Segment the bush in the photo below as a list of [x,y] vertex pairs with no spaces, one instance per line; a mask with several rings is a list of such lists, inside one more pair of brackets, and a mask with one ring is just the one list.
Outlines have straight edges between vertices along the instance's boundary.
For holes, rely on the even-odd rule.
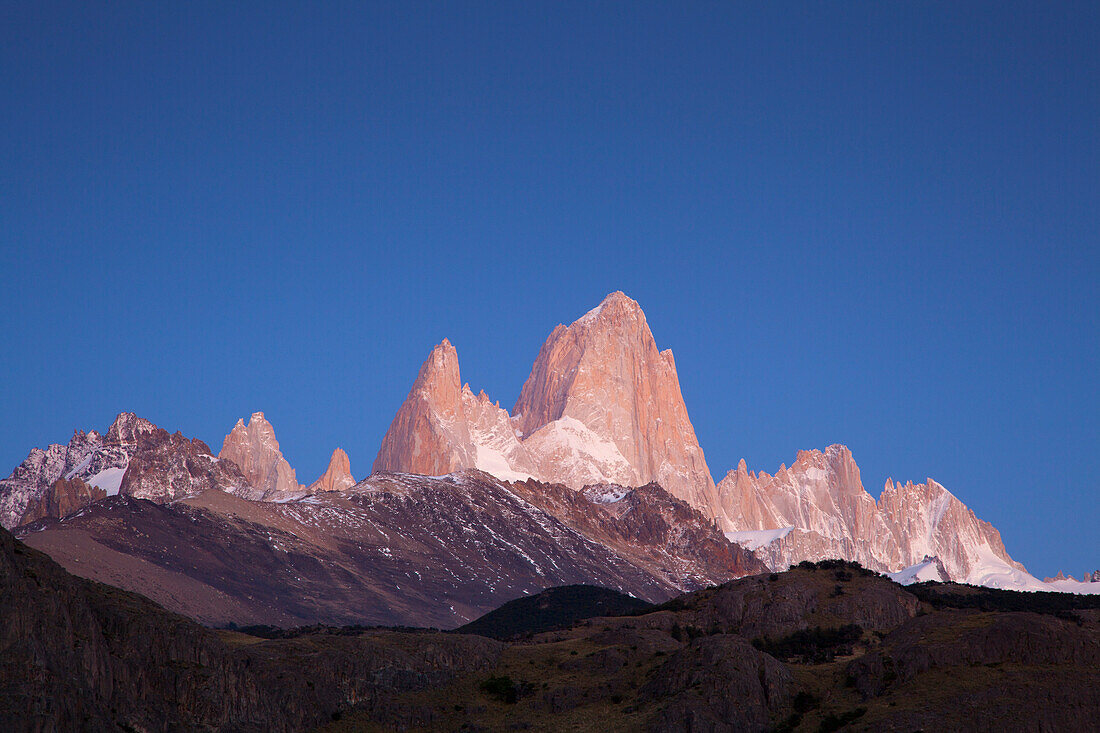
[[517,688],[508,675],[491,676],[480,684],[480,689],[488,695],[504,703],[513,704],[517,702],[518,696]]
[[754,639],[752,643],[757,649],[784,661],[818,664],[833,661],[838,654],[845,655],[851,653],[853,644],[861,638],[863,633],[862,627],[856,624],[850,624],[834,628],[817,627],[813,629],[800,630],[786,636],[775,639],[760,638]]

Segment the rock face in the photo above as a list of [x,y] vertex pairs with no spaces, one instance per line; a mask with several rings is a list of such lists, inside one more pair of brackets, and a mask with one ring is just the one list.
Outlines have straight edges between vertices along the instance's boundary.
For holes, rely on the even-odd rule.
[[[8,529],[43,516],[58,516],[54,512],[82,505],[78,495],[88,497],[93,495],[71,483],[77,479],[92,490],[99,489],[107,495],[118,493],[122,477],[137,446],[137,438],[157,429],[155,425],[131,413],[124,412],[118,415],[105,436],[95,431],[76,431],[67,445],[53,444],[44,450],[35,448],[7,479],[0,480],[0,525]],[[54,488],[59,479],[70,483],[66,487]]]
[[576,488],[604,482],[634,487],[657,481],[672,494],[713,515],[718,506],[717,493],[683,401],[671,351],[659,352],[640,306],[622,292],[608,295],[599,306],[569,326],[559,325],[543,345],[511,416],[483,393],[476,395],[461,383],[456,349],[446,339],[432,351],[385,437],[373,470],[439,475],[465,468],[477,468],[509,481],[531,477]]
[[20,536],[76,573],[142,593],[172,609],[212,625],[262,623],[290,626],[315,623],[348,624],[396,624],[447,628],[465,623],[511,599],[558,585],[582,583],[616,589],[650,601],[663,601],[683,590],[700,588],[764,568],[755,558],[731,543],[701,514],[655,485],[628,491],[612,503],[607,495],[590,497],[560,485],[508,484],[480,471],[470,470],[438,478],[405,474],[375,474],[346,491],[321,492],[283,501],[248,501],[221,491],[210,491],[165,505],[123,495],[109,498],[62,520],[48,519],[21,527]]
[[458,675],[487,669],[498,661],[502,645],[485,638],[434,633],[409,638],[388,631],[356,635],[307,634],[294,639],[265,641],[242,636],[248,643],[228,646],[215,632],[165,610],[146,598],[71,576],[46,556],[13,539],[9,532],[0,529],[0,668],[0,729],[7,731],[60,730],[245,730],[290,731],[314,729],[354,710],[384,710],[394,693],[443,685]]
[[747,471],[744,461],[718,484],[727,536],[750,547],[773,569],[783,569],[802,560],[837,558],[857,561],[878,571],[895,571],[917,565],[934,556],[952,580],[976,584],[1037,589],[1035,580],[1007,554],[997,529],[979,519],[945,488],[930,479],[922,484],[887,482],[878,502],[865,490],[850,450],[835,444],[824,451],[800,451],[792,467],[781,466],[775,476]]
[[295,471],[283,457],[272,426],[265,418],[263,412],[255,412],[251,416],[247,426],[241,418],[225,438],[218,458],[231,460],[239,467],[250,485],[264,497],[280,497],[299,491],[304,488],[297,483]]
[[346,453],[339,447],[334,450],[325,473],[307,488],[308,494],[322,491],[342,491],[348,489],[356,483],[350,472],[350,461]]
[[166,503],[213,489],[217,489],[255,500],[261,498],[261,492],[252,487],[235,463],[215,458],[206,444],[199,439],[189,439],[178,433],[170,434],[165,430],[156,428],[150,432],[139,434],[133,455],[122,479],[118,493],[140,499],[146,499],[159,503]]
[[383,440],[373,467],[373,472],[402,472],[433,476],[447,474],[466,468],[477,468],[505,480],[521,479],[537,475],[533,463],[512,428],[507,412],[492,402],[483,392],[476,396],[461,382],[457,351],[445,338],[431,353],[423,365],[405,401],[400,408]]
[[69,480],[62,478],[55,481],[48,492],[32,502],[23,517],[22,524],[48,517],[65,517],[95,502],[106,498],[107,494],[104,489],[89,485],[76,476]]
[[538,464],[545,479],[577,486],[605,482],[637,487],[655,480],[672,494],[713,515],[717,502],[713,481],[684,404],[671,350],[659,351],[639,304],[619,291],[608,295],[600,305],[569,326],[557,326],[543,345],[513,410],[514,420],[524,436],[524,443],[533,455],[543,457]]

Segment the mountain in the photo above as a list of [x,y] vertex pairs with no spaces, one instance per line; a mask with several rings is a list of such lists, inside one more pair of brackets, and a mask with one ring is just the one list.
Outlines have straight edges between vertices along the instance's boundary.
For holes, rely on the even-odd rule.
[[659,351],[639,304],[617,291],[571,325],[556,327],[541,349],[511,415],[483,393],[476,396],[461,380],[456,349],[446,340],[432,350],[383,440],[373,470],[440,475],[464,468],[477,468],[509,481],[530,478],[580,488],[589,484],[641,485],[658,481],[667,491],[712,515],[718,505],[715,487],[684,404],[671,351]]
[[306,489],[307,493],[315,493],[321,491],[339,491],[348,489],[356,483],[350,471],[350,461],[346,453],[339,447],[334,450],[326,470],[321,476]]
[[[300,553],[320,563],[304,574],[286,569],[286,581],[296,588],[283,603],[270,588],[243,605],[239,590],[216,584],[194,596],[202,614],[248,607],[248,618],[352,622],[346,613],[369,597],[379,602],[378,619],[424,618],[440,625],[469,619],[510,589],[488,583],[489,570],[479,564],[475,590],[445,611],[425,608],[433,589],[407,607],[371,586],[377,579],[353,535],[342,545],[327,537],[312,540],[317,525],[360,527],[350,494],[378,509],[387,493],[369,488],[383,482],[414,487],[421,501],[461,502],[456,511],[471,521],[471,534],[495,533],[539,563],[571,570],[536,580],[522,563],[514,566],[516,592],[538,591],[548,583],[600,582],[649,598],[811,560],[847,558],[908,583],[932,578],[1031,590],[1048,588],[1009,556],[998,531],[931,478],[919,484],[888,481],[877,500],[866,491],[852,453],[842,445],[798,452],[794,462],[772,474],[750,471],[744,461],[715,485],[688,416],[671,351],[660,351],[638,302],[616,291],[570,325],[558,325],[543,344],[511,413],[462,381],[456,348],[446,339],[431,350],[382,441],[369,479],[356,485],[346,453],[336,448],[323,475],[307,487],[299,483],[262,411],[236,423],[215,458],[204,442],[169,433],[127,412],[105,434],[77,431],[68,444],[35,451],[0,485],[0,520],[7,528],[61,518],[66,528],[91,520],[130,557],[148,554],[139,544],[122,543],[129,504],[111,500],[114,495],[182,505],[223,492],[241,499],[308,507],[315,495],[318,515],[297,517],[285,528],[264,506],[233,509],[263,518],[255,528],[224,522],[202,542],[263,534],[269,520],[294,537],[255,546],[263,552],[301,540]],[[488,498],[522,502],[583,537],[586,543],[561,550],[526,548],[515,527],[498,529],[499,514],[486,509]],[[350,569],[350,581],[333,584],[338,589],[366,583],[371,589],[298,607],[295,594],[313,593],[331,568]],[[392,517],[376,519],[409,541],[436,545],[417,534],[435,532],[419,507],[410,512],[411,530]],[[465,550],[449,548],[407,560],[437,563],[441,572],[459,573]],[[110,555],[109,567],[89,572],[116,573],[151,594],[125,560]],[[634,569],[599,577],[592,562],[603,551]],[[1054,579],[1057,590],[1096,593],[1100,584]],[[217,562],[190,579],[204,585],[222,571]],[[67,519],[101,503],[112,509],[79,521]],[[51,550],[78,559],[87,555],[60,542]],[[230,501],[221,499],[202,509],[219,513]],[[172,543],[178,558],[194,554],[182,543]],[[167,521],[166,515],[144,512],[142,521]]]
[[882,572],[896,572],[915,567],[933,556],[948,579],[975,584],[1036,590],[1042,585],[1008,555],[997,529],[980,519],[945,488],[930,479],[922,484],[888,482],[877,502],[863,487],[858,467],[847,447],[835,444],[824,450],[800,451],[791,467],[781,466],[775,475],[747,471],[744,461],[717,484],[724,514],[722,522],[729,538],[754,550],[772,569],[782,569],[805,559],[845,558]]
[[[64,519],[43,519],[19,528],[19,538],[57,560],[73,573],[142,593],[168,608],[210,624],[389,624],[452,627],[471,620],[509,600],[554,586],[580,583],[602,585],[652,602],[764,568],[757,560],[727,540],[699,513],[655,486],[624,493],[623,507],[634,506],[624,517],[561,486],[528,483],[519,488],[472,469],[442,477],[377,473],[344,491],[331,491],[275,501],[253,501],[214,488],[167,504],[137,500],[124,494],[99,501]],[[559,507],[564,495],[588,503]]]
[[467,468],[483,469],[504,480],[521,479],[536,475],[534,465],[512,428],[507,412],[489,400],[483,392],[477,396],[461,382],[457,351],[445,338],[431,353],[422,366],[405,401],[400,407],[384,437],[373,467],[374,472],[401,472],[425,475],[443,475]]
[[557,325],[542,347],[511,414],[530,453],[535,456],[544,479],[576,486],[595,483],[615,483],[633,487],[657,481],[671,494],[711,513],[717,502],[712,479],[684,403],[671,350],[659,351],[639,303],[616,291],[570,326]]
[[72,576],[44,554],[31,549],[0,528],[0,729],[7,731],[79,730],[112,731],[154,730],[287,731],[314,729],[354,710],[376,715],[393,715],[387,703],[395,694],[443,685],[460,675],[483,673],[497,663],[503,646],[486,638],[435,633],[403,634],[381,630],[365,633],[305,633],[292,640],[267,641],[229,632],[215,632],[167,611],[143,596]]
[[77,430],[67,445],[53,444],[44,450],[35,448],[8,478],[0,480],[0,524],[8,529],[47,516],[59,517],[80,509],[93,501],[120,493],[160,501],[167,501],[215,487],[245,496],[258,498],[235,464],[217,460],[205,443],[165,431],[132,413],[120,413],[105,434]]
[[304,489],[297,481],[295,471],[283,456],[272,425],[266,419],[263,412],[256,412],[251,415],[247,426],[241,418],[224,440],[218,458],[232,460],[241,470],[251,486],[261,493],[261,497],[282,497]]
[[1038,589],[1038,581],[1008,554],[996,529],[980,519],[946,489],[930,479],[922,484],[888,482],[878,501],[865,490],[851,452],[843,445],[800,451],[791,467],[782,466],[775,474],[750,472],[743,461],[715,486],[684,404],[671,351],[659,351],[639,303],[616,291],[569,326],[558,325],[543,344],[511,414],[461,381],[457,352],[447,339],[432,350],[384,438],[373,469],[436,475],[473,467],[508,481],[562,484],[576,490],[602,485],[636,487],[655,482],[717,523],[730,539],[753,552],[774,570],[808,559],[845,558],[885,572],[903,572],[933,556],[951,579],[998,586]]

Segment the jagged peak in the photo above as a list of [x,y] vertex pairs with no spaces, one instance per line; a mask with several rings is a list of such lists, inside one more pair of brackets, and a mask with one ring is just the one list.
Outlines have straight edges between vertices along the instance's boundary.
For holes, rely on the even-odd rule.
[[886,480],[884,487],[884,492],[896,491],[897,492],[916,492],[927,493],[933,491],[945,493],[953,497],[954,495],[944,487],[933,479],[928,476],[924,482],[914,482],[908,479],[904,484],[899,480],[893,480],[892,477]]
[[460,372],[457,351],[448,339],[444,338],[440,343],[433,347],[429,355],[423,363],[415,384],[422,386],[432,383],[438,380],[445,380],[453,385],[456,390],[461,390]]
[[639,319],[645,322],[645,316],[640,304],[621,291],[615,291],[610,293],[594,308],[587,312],[571,324],[569,328],[586,330],[598,324],[611,325],[632,318]]
[[138,435],[148,433],[156,430],[157,426],[131,412],[121,412],[116,417],[109,429],[105,438],[108,442],[119,443],[135,442]]
[[337,491],[347,489],[354,485],[355,481],[350,470],[350,460],[346,452],[342,448],[336,447],[332,454],[325,472],[307,488],[307,492],[326,491]]

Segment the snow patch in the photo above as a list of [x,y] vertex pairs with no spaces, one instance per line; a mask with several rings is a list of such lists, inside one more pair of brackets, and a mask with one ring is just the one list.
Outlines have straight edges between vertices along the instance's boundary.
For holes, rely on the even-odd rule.
[[1061,580],[1042,583],[1048,588],[1046,590],[1082,594],[1095,594],[1100,595],[1100,582],[1083,582],[1071,579]]
[[789,526],[776,529],[737,531],[724,533],[727,539],[741,546],[750,551],[755,551],[785,537],[793,530],[795,526]]
[[64,479],[69,480],[78,473],[88,466],[92,460],[94,455],[94,451],[88,454],[84,459],[65,474]]
[[885,573],[885,575],[900,584],[905,585],[927,581],[944,581],[935,560],[931,559],[927,559],[919,563],[912,565],[894,573]]
[[104,490],[108,496],[118,495],[121,483],[127,467],[112,467],[104,470],[98,473],[90,479],[87,483],[91,486]]
[[586,489],[585,494],[592,502],[600,504],[606,504],[617,503],[626,497],[632,489],[614,485],[606,486],[591,486]]
[[514,471],[503,453],[487,446],[479,444],[475,446],[477,455],[475,461],[475,468],[490,474],[499,479],[507,481],[525,481],[532,477],[527,474]]

